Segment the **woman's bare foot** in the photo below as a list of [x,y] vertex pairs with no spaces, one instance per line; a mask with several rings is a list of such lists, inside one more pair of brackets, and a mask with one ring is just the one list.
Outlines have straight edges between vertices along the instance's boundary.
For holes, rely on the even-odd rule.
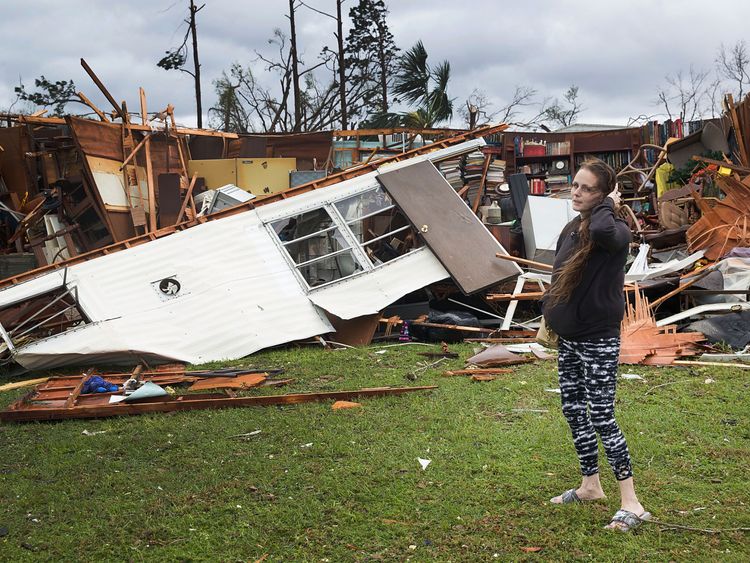
[[[599,472],[592,475],[583,475],[580,487],[575,490],[574,495],[569,495],[568,492],[550,499],[550,502],[556,504],[562,504],[567,502],[590,501],[606,498],[599,479]],[[572,500],[563,497],[573,496]]]

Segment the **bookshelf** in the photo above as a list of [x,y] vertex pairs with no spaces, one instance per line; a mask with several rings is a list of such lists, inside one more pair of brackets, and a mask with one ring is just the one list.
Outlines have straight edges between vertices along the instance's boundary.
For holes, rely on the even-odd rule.
[[[642,131],[640,127],[619,129],[552,133],[504,132],[503,141],[503,152],[506,162],[506,175],[522,172],[526,172],[533,194],[549,193],[553,188],[568,186],[580,163],[589,157],[595,157],[605,161],[617,171],[626,166],[641,145]],[[541,189],[539,181],[543,182]]]

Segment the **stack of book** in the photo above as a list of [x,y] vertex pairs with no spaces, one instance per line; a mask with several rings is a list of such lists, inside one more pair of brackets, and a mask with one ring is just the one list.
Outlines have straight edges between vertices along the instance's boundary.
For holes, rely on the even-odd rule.
[[493,187],[497,185],[505,182],[505,178],[504,173],[506,164],[504,160],[494,159],[490,164],[488,170],[486,180],[486,184]]
[[474,201],[480,185],[483,170],[485,155],[480,151],[475,151],[468,154],[464,166],[464,181],[469,187],[466,195],[469,201]]
[[468,183],[473,185],[474,181],[477,185],[481,179],[484,162],[484,154],[480,151],[473,151],[467,155],[464,167],[464,180]]
[[455,190],[459,190],[464,184],[461,171],[462,157],[457,157],[441,161],[438,164],[438,169],[448,182]]
[[559,187],[564,186],[569,184],[569,175],[549,175],[546,179],[547,186],[551,188],[554,185]]

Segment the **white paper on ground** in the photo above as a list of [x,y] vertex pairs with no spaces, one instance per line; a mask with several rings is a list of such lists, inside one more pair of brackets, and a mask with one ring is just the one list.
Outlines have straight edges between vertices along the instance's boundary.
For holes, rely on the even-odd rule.
[[422,469],[422,470],[426,470],[427,466],[431,463],[431,460],[427,459],[419,458],[417,458],[418,461]]

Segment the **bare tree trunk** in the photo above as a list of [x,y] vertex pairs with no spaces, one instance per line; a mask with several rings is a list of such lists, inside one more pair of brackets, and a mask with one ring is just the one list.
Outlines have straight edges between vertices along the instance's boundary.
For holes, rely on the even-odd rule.
[[344,0],[337,0],[337,29],[338,51],[339,90],[341,113],[341,126],[345,131],[348,127],[347,108],[346,101],[345,56],[343,38],[343,33],[342,12],[341,7]]
[[382,106],[381,111],[384,113],[388,111],[388,78],[387,74],[388,70],[384,47],[381,39],[378,48],[380,71],[380,84],[382,100]]
[[294,112],[295,118],[293,128],[294,131],[299,131],[302,119],[301,112],[301,98],[299,82],[298,57],[295,26],[294,7],[294,0],[289,0],[290,37],[290,46],[292,62],[292,73],[294,96]]
[[197,127],[202,129],[202,108],[201,93],[200,66],[198,52],[197,34],[196,27],[196,13],[204,6],[198,7],[195,6],[194,0],[190,0],[190,28],[192,37],[193,49],[194,73],[196,100],[197,122]]
[[469,118],[469,129],[472,130],[477,127],[478,108],[476,105],[472,104],[468,101],[466,103],[467,107],[467,111]]

